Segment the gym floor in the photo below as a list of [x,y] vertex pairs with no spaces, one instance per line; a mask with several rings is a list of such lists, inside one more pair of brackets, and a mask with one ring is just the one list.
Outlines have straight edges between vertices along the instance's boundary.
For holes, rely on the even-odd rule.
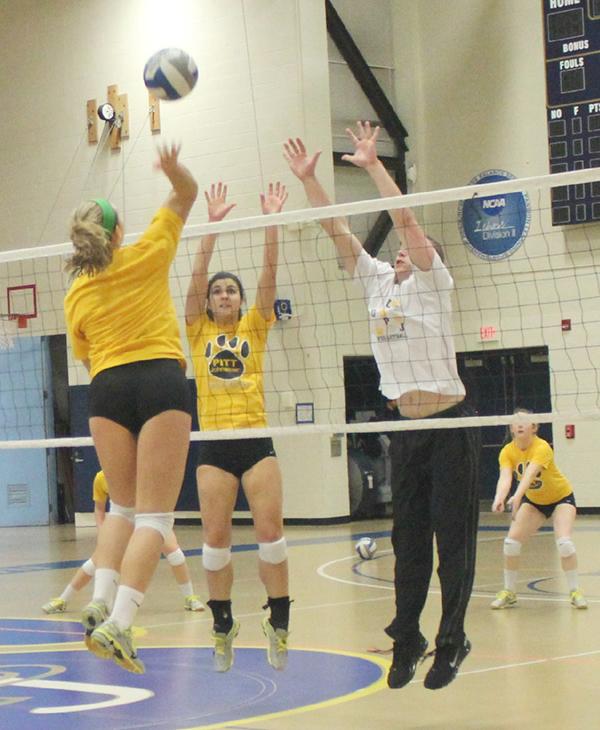
[[[587,729],[597,727],[600,708],[600,561],[598,549],[600,517],[578,516],[574,538],[578,551],[581,586],[589,601],[588,611],[570,607],[552,533],[544,529],[524,547],[517,607],[493,612],[488,605],[502,584],[502,545],[509,517],[484,513],[481,520],[475,587],[468,614],[467,633],[474,647],[453,684],[437,692],[425,690],[422,681],[431,660],[418,668],[414,681],[402,690],[388,690],[385,679],[392,645],[382,630],[393,615],[393,560],[389,537],[389,519],[326,527],[288,527],[292,606],[289,667],[278,673],[267,664],[260,622],[265,595],[257,576],[256,548],[251,527],[239,526],[234,531],[234,612],[241,622],[233,669],[225,675],[212,672],[209,614],[184,612],[182,598],[166,562],[162,560],[135,624],[139,650],[148,672],[135,676],[89,654],[82,645],[78,611],[90,598],[90,587],[78,594],[65,614],[48,618],[39,606],[60,593],[77,568],[94,551],[95,529],[71,526],[0,529],[2,559],[0,707],[0,727],[20,730],[160,728],[166,730],[210,728],[354,730],[388,727],[451,730]],[[207,598],[200,557],[201,528],[178,525],[175,530],[192,572],[195,590],[205,602]],[[440,609],[437,578],[434,574],[421,628],[433,646]],[[379,546],[373,560],[360,561],[353,550],[357,538],[372,534]]]

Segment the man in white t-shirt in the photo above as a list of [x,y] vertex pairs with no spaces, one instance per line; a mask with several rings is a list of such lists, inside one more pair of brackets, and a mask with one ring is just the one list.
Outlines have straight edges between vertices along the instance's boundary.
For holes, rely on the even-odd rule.
[[[387,678],[390,688],[401,688],[410,682],[429,645],[419,630],[419,619],[426,600],[433,565],[433,534],[437,542],[442,599],[442,616],[436,640],[435,660],[424,680],[425,688],[438,689],[450,684],[471,647],[464,633],[464,619],[473,584],[478,516],[478,493],[479,431],[475,427],[392,432],[391,441],[393,520],[392,541],[396,561],[395,568],[396,616],[385,632],[394,640],[393,662]],[[410,208],[390,210],[395,230],[403,244],[392,265],[370,257],[343,218],[325,219],[319,223],[331,237],[347,272],[362,286],[368,309],[372,348],[380,374],[380,390],[385,397],[396,402],[401,418],[415,419],[465,416],[473,413],[464,403],[465,389],[458,374],[451,326],[453,281],[443,261],[441,246],[424,233]],[[376,155],[376,142],[379,130],[358,122],[358,135],[347,129],[356,150],[343,158],[368,172],[383,197],[400,196],[401,192]],[[284,154],[293,173],[302,181],[309,200],[314,207],[330,205],[329,197],[314,174],[320,153],[308,155],[301,139],[287,141]]]

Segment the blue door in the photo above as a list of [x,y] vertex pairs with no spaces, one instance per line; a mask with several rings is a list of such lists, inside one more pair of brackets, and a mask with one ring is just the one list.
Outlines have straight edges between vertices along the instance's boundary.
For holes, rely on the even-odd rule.
[[[41,439],[53,436],[53,426],[50,379],[51,375],[48,343],[45,338],[18,336],[11,350],[0,350],[0,440]],[[41,448],[21,450],[0,450],[0,526],[27,526],[48,524],[50,517],[50,503],[55,504],[56,486],[56,475],[53,450]]]

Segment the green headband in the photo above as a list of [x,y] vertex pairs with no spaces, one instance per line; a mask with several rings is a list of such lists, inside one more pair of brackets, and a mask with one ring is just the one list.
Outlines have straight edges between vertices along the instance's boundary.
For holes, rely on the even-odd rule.
[[100,208],[102,212],[102,226],[109,236],[112,236],[117,224],[117,213],[113,207],[105,198],[92,199],[94,200],[92,202],[96,203]]

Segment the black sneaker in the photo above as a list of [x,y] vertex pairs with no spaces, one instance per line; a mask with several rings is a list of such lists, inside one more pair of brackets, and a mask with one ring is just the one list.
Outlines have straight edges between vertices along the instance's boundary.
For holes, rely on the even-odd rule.
[[436,649],[434,662],[427,674],[424,681],[424,686],[428,689],[439,689],[445,687],[455,679],[459,667],[471,650],[471,644],[469,640],[465,638],[462,644],[458,646],[450,644]]
[[411,681],[414,676],[417,665],[424,655],[428,647],[428,642],[420,633],[416,643],[401,643],[394,641],[393,650],[393,660],[388,674],[387,681],[389,687],[395,689],[404,687]]

